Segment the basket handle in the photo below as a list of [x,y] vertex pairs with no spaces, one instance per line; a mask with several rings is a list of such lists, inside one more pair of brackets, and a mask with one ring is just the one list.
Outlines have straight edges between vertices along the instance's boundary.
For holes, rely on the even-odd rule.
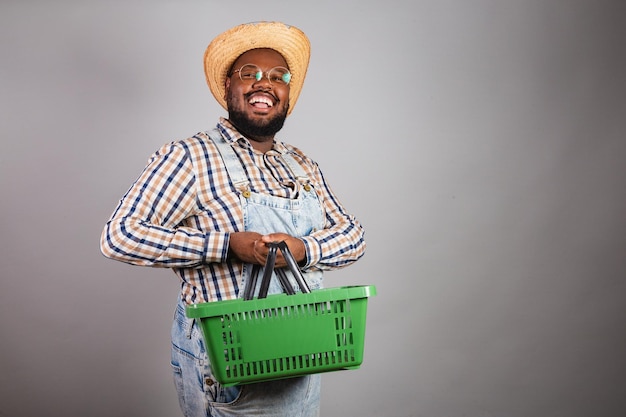
[[[272,274],[274,270],[283,289],[288,295],[296,294],[283,268],[274,268],[277,252],[279,248],[287,263],[289,269],[292,273],[300,289],[304,293],[310,293],[311,291],[303,276],[303,275],[296,261],[285,242],[272,242],[268,244],[269,250],[259,292],[258,298],[263,298],[267,297]],[[250,279],[246,284],[243,299],[248,300],[253,298],[260,268],[260,265],[254,265],[252,271]]]
[[288,247],[285,241],[279,241],[278,245],[287,263],[290,270],[294,276],[300,288],[301,292],[306,293],[310,293],[311,291],[303,276],[303,275],[296,261]]

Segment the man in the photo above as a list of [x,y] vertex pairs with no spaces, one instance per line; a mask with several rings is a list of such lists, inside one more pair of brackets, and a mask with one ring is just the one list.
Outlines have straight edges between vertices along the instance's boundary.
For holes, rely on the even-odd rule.
[[[146,168],[122,199],[102,232],[101,249],[105,256],[135,265],[172,268],[181,280],[181,293],[172,328],[172,363],[179,400],[185,416],[314,416],[319,414],[320,375],[223,388],[213,377],[198,324],[184,316],[184,307],[188,304],[240,298],[253,265],[264,265],[269,242],[284,240],[298,262],[311,289],[321,288],[323,271],[347,266],[361,257],[365,249],[362,226],[343,207],[326,182],[317,164],[298,149],[274,138],[298,99],[308,67],[310,48],[308,39],[299,29],[276,22],[259,22],[237,26],[221,34],[210,43],[204,57],[205,74],[212,94],[228,112],[228,119],[221,118],[215,129],[164,146],[152,155]],[[269,292],[278,292],[282,289],[274,276]],[[276,268],[287,265],[282,255],[277,255]]]

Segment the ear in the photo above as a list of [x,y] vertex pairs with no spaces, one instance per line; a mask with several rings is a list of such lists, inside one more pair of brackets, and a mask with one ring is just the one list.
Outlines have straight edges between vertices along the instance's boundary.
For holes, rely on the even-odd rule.
[[228,96],[230,87],[230,83],[231,79],[230,78],[226,78],[225,82],[225,86],[224,99],[226,100]]

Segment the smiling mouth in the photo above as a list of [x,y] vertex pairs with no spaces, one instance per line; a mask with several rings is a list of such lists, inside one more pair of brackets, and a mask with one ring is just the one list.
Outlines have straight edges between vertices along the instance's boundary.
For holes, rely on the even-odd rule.
[[248,100],[248,104],[258,109],[271,109],[274,105],[276,100],[269,96],[270,95],[264,94],[255,93],[250,96]]

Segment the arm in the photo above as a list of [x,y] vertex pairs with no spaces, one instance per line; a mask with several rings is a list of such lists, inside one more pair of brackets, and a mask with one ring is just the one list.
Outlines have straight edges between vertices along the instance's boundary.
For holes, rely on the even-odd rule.
[[[230,254],[244,262],[264,264],[268,251],[267,244],[274,241],[285,241],[297,262],[305,269],[329,270],[345,267],[359,259],[365,252],[364,230],[355,217],[348,213],[325,181],[323,176],[317,164],[296,149],[296,156],[302,160],[302,165],[307,168],[308,173],[316,185],[316,190],[325,214],[325,223],[322,229],[300,238],[283,233],[273,233],[262,236],[252,232],[234,233],[230,234]],[[276,260],[276,267],[282,267],[287,265],[279,251]]]
[[347,266],[358,260],[364,254],[366,246],[364,238],[364,231],[358,220],[345,209],[326,181],[317,164],[313,161],[315,180],[317,184],[318,196],[323,206],[325,213],[325,228],[302,238],[305,245],[306,255],[304,269],[311,269],[328,270],[340,268]]
[[228,233],[220,232],[206,232],[190,227],[186,227],[179,225],[183,220],[193,214],[196,209],[196,179],[192,165],[184,150],[174,144],[164,146],[151,157],[148,164],[141,175],[124,196],[103,230],[100,245],[102,253],[109,258],[136,265],[163,267],[195,267],[207,262],[221,262],[227,258]]

